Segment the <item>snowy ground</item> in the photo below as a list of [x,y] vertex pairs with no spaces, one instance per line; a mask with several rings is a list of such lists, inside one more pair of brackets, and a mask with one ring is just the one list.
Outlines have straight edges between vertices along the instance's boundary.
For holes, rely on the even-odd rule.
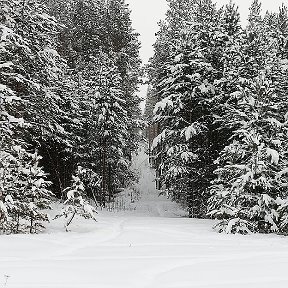
[[[103,211],[99,213],[97,222],[78,220],[71,227],[72,232],[65,233],[61,220],[51,223],[47,230],[48,234],[36,235],[24,235],[0,236],[0,287],[15,288],[112,288],[191,288],[195,287],[214,288],[271,288],[288,288],[288,238],[272,235],[255,235],[247,236],[218,234],[212,231],[211,227],[214,222],[205,220],[193,220],[181,217],[184,213],[175,204],[170,202],[164,197],[159,198],[154,188],[153,173],[148,167],[144,154],[140,153],[136,163],[142,174],[139,183],[141,198],[139,202],[134,204],[137,209],[120,213]],[[10,276],[5,286],[5,275]]]

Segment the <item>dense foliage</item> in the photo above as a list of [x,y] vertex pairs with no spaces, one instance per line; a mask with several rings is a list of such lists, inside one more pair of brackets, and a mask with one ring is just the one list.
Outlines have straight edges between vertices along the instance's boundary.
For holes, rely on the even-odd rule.
[[137,148],[140,122],[139,100],[136,95],[140,72],[140,67],[138,34],[132,29],[129,10],[124,0],[95,1],[73,0],[66,1],[40,0],[3,0],[0,4],[0,187],[0,230],[6,233],[26,231],[37,232],[42,226],[42,221],[48,221],[48,214],[41,211],[50,207],[49,202],[55,197],[66,199],[69,193],[67,202],[73,198],[69,187],[74,187],[79,173],[78,167],[82,166],[81,180],[84,187],[80,197],[91,198],[100,205],[104,205],[108,201],[112,201],[117,191],[130,184],[134,176],[129,168],[132,152]]
[[152,86],[153,95],[157,100],[154,111],[154,122],[159,126],[159,134],[155,139],[152,147],[161,186],[171,197],[187,208],[191,217],[212,217],[220,220],[216,227],[218,231],[246,233],[253,231],[287,233],[287,165],[288,161],[287,148],[287,88],[287,75],[288,23],[287,8],[283,4],[278,13],[266,13],[264,18],[261,13],[261,2],[254,0],[251,6],[247,28],[241,28],[238,9],[232,2],[219,10],[211,0],[198,1],[194,0],[170,0],[166,20],[161,22],[155,45],[155,53],[147,68]]

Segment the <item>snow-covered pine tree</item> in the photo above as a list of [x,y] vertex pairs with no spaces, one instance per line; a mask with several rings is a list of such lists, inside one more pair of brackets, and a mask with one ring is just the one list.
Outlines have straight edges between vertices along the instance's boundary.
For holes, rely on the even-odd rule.
[[255,0],[251,6],[246,40],[242,45],[242,53],[237,53],[238,59],[235,63],[237,73],[234,79],[234,89],[226,102],[226,110],[222,116],[223,125],[229,128],[232,133],[229,144],[222,151],[217,161],[218,167],[215,172],[218,177],[211,189],[213,195],[210,201],[210,214],[221,221],[215,226],[220,231],[224,231],[228,233],[248,233],[252,231],[265,232],[279,232],[281,224],[281,214],[278,207],[286,196],[285,188],[287,184],[287,175],[283,172],[287,163],[287,157],[285,152],[287,148],[287,127],[286,123],[287,101],[287,95],[279,92],[279,83],[281,86],[282,65],[277,52],[277,42],[274,34],[267,33],[269,30],[260,17],[260,3]]
[[279,46],[280,54],[282,59],[286,59],[286,63],[287,65],[288,53],[288,8],[283,3],[282,5],[279,9],[279,11],[277,15],[277,32],[276,30]]
[[[40,89],[40,85],[32,64],[35,60],[33,52],[34,45],[37,46],[33,39],[29,39],[23,29],[23,24],[20,20],[24,13],[24,9],[31,6],[26,7],[24,1],[1,1],[0,6],[1,16],[0,21],[0,33],[1,39],[0,52],[1,56],[0,73],[0,84],[1,88],[0,99],[0,130],[1,144],[0,142],[1,163],[0,167],[1,173],[0,185],[1,189],[1,202],[2,212],[5,212],[5,220],[2,224],[2,230],[7,233],[16,233],[24,231],[37,232],[42,225],[42,221],[48,221],[48,215],[40,211],[48,207],[48,200],[51,196],[51,192],[47,188],[49,184],[45,179],[45,175],[39,166],[39,157],[35,154],[31,154],[27,149],[28,145],[24,142],[24,127],[27,127],[22,117],[26,118],[29,100],[33,101]],[[37,14],[38,20],[42,18]],[[28,3],[33,6],[34,2]],[[48,68],[45,72],[49,73]],[[27,99],[28,96],[33,98]]]
[[129,122],[129,117],[126,108],[126,102],[123,91],[121,89],[121,77],[117,67],[113,64],[112,57],[107,55],[105,61],[103,61],[98,80],[99,88],[94,98],[94,114],[97,118],[96,126],[91,130],[98,138],[98,143],[97,148],[99,149],[98,156],[98,172],[101,177],[101,181],[102,195],[106,195],[108,201],[112,200],[118,188],[124,187],[129,183],[129,179],[132,175],[129,169],[130,164],[129,155],[127,151],[129,148],[129,132],[128,128]]
[[8,220],[5,224],[5,228],[4,232],[9,233],[15,233],[24,232],[37,233],[44,227],[42,222],[49,221],[49,215],[45,212],[41,212],[44,210],[50,209],[50,203],[53,195],[50,190],[48,190],[50,183],[46,180],[46,176],[43,170],[39,165],[39,160],[42,158],[36,154],[38,153],[31,154],[19,146],[13,146],[11,155],[8,162],[4,163],[2,176],[6,175],[2,180],[5,198],[7,198],[6,205],[8,213]]
[[188,209],[191,217],[200,217],[205,215],[207,196],[205,192],[212,175],[213,158],[218,144],[215,140],[217,133],[212,125],[213,121],[212,104],[215,94],[214,81],[219,78],[220,61],[219,47],[223,44],[219,40],[219,15],[212,1],[205,1],[193,4],[191,13],[194,17],[192,22],[184,23],[185,28],[177,32],[178,38],[170,43],[172,53],[168,56],[172,58],[164,67],[156,92],[160,100],[155,107],[155,121],[159,124],[161,133],[155,138],[154,145],[158,170],[163,187],[167,189],[175,200],[182,202]]
[[286,196],[285,188],[287,184],[287,176],[281,173],[287,165],[288,160],[286,154],[287,144],[287,128],[285,114],[278,114],[277,108],[287,106],[287,99],[275,94],[275,84],[264,73],[258,77],[250,80],[246,87],[237,96],[238,107],[230,111],[230,120],[237,124],[237,129],[233,134],[230,144],[223,149],[218,160],[219,167],[215,172],[218,178],[212,187],[213,197],[211,201],[210,214],[221,220],[216,226],[219,231],[224,231],[228,233],[247,233],[251,231],[266,232],[279,232],[279,215],[277,211],[279,200]]

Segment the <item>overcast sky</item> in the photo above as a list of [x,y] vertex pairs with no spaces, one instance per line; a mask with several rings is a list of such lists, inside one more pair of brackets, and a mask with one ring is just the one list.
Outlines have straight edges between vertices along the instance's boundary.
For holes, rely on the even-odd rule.
[[[142,45],[141,52],[140,50],[141,57],[144,63],[147,63],[149,58],[153,55],[153,48],[152,46],[155,41],[155,34],[158,30],[158,21],[165,18],[165,13],[167,9],[167,5],[165,0],[125,0],[129,5],[132,12],[131,16],[133,24],[134,29],[141,35],[140,38]],[[239,11],[241,15],[241,21],[245,23],[248,14],[248,10],[253,0],[233,0],[239,7]],[[283,3],[287,2],[287,0],[262,0],[262,7],[263,13],[267,10],[274,11],[278,11],[278,7]],[[215,1],[219,7],[228,3],[229,3],[229,0],[219,0]]]

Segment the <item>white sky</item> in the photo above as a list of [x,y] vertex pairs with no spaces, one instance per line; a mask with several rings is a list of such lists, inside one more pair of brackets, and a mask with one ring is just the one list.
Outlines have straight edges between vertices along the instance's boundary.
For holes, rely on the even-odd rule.
[[[133,24],[133,28],[140,34],[141,47],[140,54],[144,65],[148,62],[149,58],[153,56],[153,46],[152,46],[155,41],[155,34],[158,30],[158,21],[165,18],[165,13],[168,7],[165,0],[126,0],[126,3],[128,3],[132,11],[131,16]],[[245,25],[248,14],[250,6],[253,0],[233,0],[239,7],[239,11],[241,15],[241,20]],[[288,5],[287,0],[262,0],[262,12],[271,11],[278,11],[278,7],[283,3],[287,3],[285,4]],[[140,96],[145,98],[147,86],[146,85],[140,87],[139,97]],[[218,7],[220,7],[230,2],[227,0],[217,0],[216,2]]]

